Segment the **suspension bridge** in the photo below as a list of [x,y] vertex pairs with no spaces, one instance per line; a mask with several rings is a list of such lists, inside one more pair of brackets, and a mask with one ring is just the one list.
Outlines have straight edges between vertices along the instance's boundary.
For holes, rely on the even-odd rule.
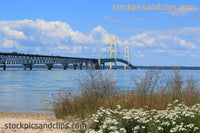
[[90,65],[93,69],[105,69],[105,63],[109,63],[110,61],[110,69],[113,69],[113,62],[114,64],[114,69],[117,69],[117,62],[125,63],[124,64],[124,69],[137,69],[135,66],[130,63],[129,58],[129,48],[127,45],[125,48],[125,55],[123,60],[123,58],[119,58],[117,53],[119,50],[118,46],[117,45],[117,37],[113,35],[111,35],[110,42],[109,55],[110,53],[109,58],[98,58],[100,59],[92,58],[85,58],[73,57],[53,56],[44,55],[30,54],[19,53],[15,52],[9,53],[4,53],[0,52],[0,67],[2,67],[5,71],[7,67],[5,66],[8,64],[21,64],[24,66],[24,70],[26,70],[28,67],[31,71],[33,67],[33,65],[40,64],[45,64],[49,71],[50,70],[53,68],[54,64],[61,64],[65,71],[67,69],[69,64],[72,64],[75,70],[76,69],[78,65],[80,69],[82,69],[84,64],[86,66],[86,70]]

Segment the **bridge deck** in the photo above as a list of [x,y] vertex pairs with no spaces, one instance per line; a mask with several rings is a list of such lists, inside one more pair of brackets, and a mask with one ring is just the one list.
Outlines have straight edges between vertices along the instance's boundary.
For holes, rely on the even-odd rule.
[[[0,51],[0,64],[3,64],[4,70],[6,69],[6,64],[23,64],[25,69],[28,68],[32,69],[32,65],[37,64],[45,64],[49,70],[53,67],[53,64],[62,64],[64,69],[68,68],[68,64],[73,64],[75,70],[77,65],[80,65],[81,70],[84,63],[87,67],[90,64],[93,68],[98,69],[101,64],[104,64],[104,66],[106,62],[112,62],[116,60],[113,58],[106,58],[102,59],[90,58],[72,57],[56,56],[43,55],[31,54],[18,53],[14,52],[10,53],[1,53]],[[117,58],[117,61],[127,64],[131,69],[135,69],[135,67],[124,59]],[[101,62],[99,65],[99,61]]]

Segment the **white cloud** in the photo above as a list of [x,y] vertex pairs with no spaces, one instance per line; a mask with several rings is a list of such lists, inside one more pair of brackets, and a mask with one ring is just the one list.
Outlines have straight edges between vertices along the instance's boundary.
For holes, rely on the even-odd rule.
[[107,44],[109,43],[110,38],[110,34],[107,33],[105,29],[100,26],[96,26],[98,27],[95,27],[92,31],[89,36],[92,38],[93,38],[92,41],[92,43]]
[[161,32],[156,34],[147,33],[143,32],[145,33],[137,34],[135,35],[130,37],[128,40],[122,41],[120,40],[118,41],[120,45],[132,45],[138,47],[161,47],[166,49],[173,48],[177,49],[180,48],[192,49],[196,48],[195,44],[192,43],[182,39],[176,36],[166,35]]
[[79,45],[74,45],[70,47],[64,45],[62,46],[53,46],[48,48],[48,49],[50,52],[51,53],[55,55],[61,54],[62,55],[66,54],[67,53],[80,53],[83,48],[83,46]]
[[180,40],[180,45],[181,47],[185,47],[189,49],[192,49],[197,47],[192,43],[190,42],[186,42],[186,40]]
[[55,44],[60,45],[65,43],[69,43],[78,44],[76,43],[83,44],[90,44],[96,42],[96,40],[100,39],[101,44],[104,44],[106,42],[109,35],[101,26],[95,27],[92,32],[88,34],[84,34],[78,31],[75,31],[66,23],[58,21],[49,22],[39,19],[35,20],[37,21],[30,20],[26,20],[8,21],[0,21],[0,32],[2,32],[6,34],[6,36],[10,36],[13,39],[27,39],[28,37],[28,41],[36,41],[46,45],[53,45]]
[[142,53],[140,52],[142,51],[135,51],[137,52],[133,55],[136,57],[144,57],[146,56]]
[[166,53],[176,56],[186,56],[192,52],[189,50],[183,50],[169,49],[165,50],[167,49],[157,49],[155,50],[151,50],[152,52],[159,53]]
[[36,53],[41,53],[41,51],[40,47],[36,47],[35,50],[36,48]]
[[145,46],[151,46],[155,45],[155,38],[154,37],[150,37],[147,33],[141,33],[143,34],[138,34],[131,37],[130,38],[129,40],[131,44],[132,42],[132,44],[140,47]]
[[11,40],[4,39],[4,42],[2,47],[5,48],[12,48],[15,42]]
[[24,34],[23,32],[15,30],[10,29],[10,27],[4,27],[3,30],[5,35],[11,37],[15,39],[26,39],[27,38]]
[[73,50],[72,53],[80,52],[81,51],[83,47],[79,45],[77,46],[73,46]]
[[[9,42],[5,42],[4,47],[9,47],[13,46],[11,39],[18,43],[16,48],[19,48],[18,51],[23,51],[27,53],[28,52],[32,51],[35,53],[47,53],[49,52],[44,52],[49,50],[50,53],[54,53],[55,55],[55,50],[58,54],[61,53],[79,53],[84,50],[88,50],[92,52],[92,48],[98,49],[104,47],[109,44],[110,36],[105,29],[100,26],[94,27],[91,32],[83,33],[72,29],[69,24],[65,23],[66,22],[54,21],[49,22],[40,19],[34,20],[27,20],[5,21],[0,21],[0,33],[4,35],[0,39],[1,42],[4,39],[10,40]],[[98,50],[98,52],[102,52],[100,51]]]
[[199,58],[200,56],[200,55],[192,54],[191,53],[190,57]]
[[196,48],[195,44],[192,43],[182,39],[176,36],[166,35],[161,35],[154,37],[156,38],[156,42],[160,44],[160,46],[163,46],[165,48],[176,48],[174,49],[181,48],[192,49]]
[[160,50],[152,50],[152,52],[164,53],[168,51],[166,50],[158,49]]
[[71,49],[69,47],[65,46],[57,46],[56,49],[60,50],[64,50],[69,51]]
[[[27,50],[25,51],[32,50],[36,53],[47,53],[48,49],[50,53],[58,54],[75,53],[79,53],[87,51],[93,53],[107,51],[105,50],[106,44],[108,47],[110,40],[110,35],[102,26],[98,26],[94,27],[90,32],[85,33],[78,31],[73,30],[70,25],[64,22],[57,21],[53,21],[49,22],[39,19],[35,20],[28,20],[6,21],[0,21],[0,32],[6,35],[2,40],[2,47],[6,48],[10,48],[14,47],[20,51]],[[153,52],[163,52],[174,55],[183,55],[185,51],[197,49],[198,47],[194,44],[199,44],[196,42],[200,42],[200,25],[195,27],[188,27],[182,28],[178,30],[174,29],[166,31],[147,31],[141,32],[125,39],[121,39],[119,35],[117,38],[117,44],[123,47],[127,45],[136,47],[139,51],[136,53],[137,57],[145,57],[143,50],[149,48],[153,50],[161,49]],[[124,50],[120,51],[124,53]]]

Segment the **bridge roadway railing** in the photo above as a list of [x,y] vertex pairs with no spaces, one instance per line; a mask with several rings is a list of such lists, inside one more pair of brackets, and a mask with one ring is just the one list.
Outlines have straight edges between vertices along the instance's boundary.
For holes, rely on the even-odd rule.
[[53,56],[42,55],[30,54],[18,53],[14,52],[12,53],[0,53],[0,64],[3,64],[4,69],[6,69],[6,64],[20,64],[24,65],[24,69],[28,68],[32,69],[32,66],[35,64],[45,64],[49,70],[53,67],[54,64],[61,64],[65,70],[68,66],[68,64],[72,64],[74,65],[74,69],[76,69],[76,66],[79,65],[81,70],[84,63],[86,66],[90,65],[95,68],[98,64],[98,59],[90,58],[85,58],[71,57]]

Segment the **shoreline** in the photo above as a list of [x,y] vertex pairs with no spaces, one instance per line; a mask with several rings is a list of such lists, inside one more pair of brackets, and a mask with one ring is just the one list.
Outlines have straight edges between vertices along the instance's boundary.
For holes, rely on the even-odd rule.
[[56,115],[51,114],[47,114],[33,113],[18,113],[4,112],[0,112],[0,119],[3,118],[16,118],[16,119],[20,118],[24,119],[22,118],[27,119],[27,118],[30,119],[28,118],[35,119],[56,119],[55,116]]
[[[13,124],[18,125],[16,124],[20,125],[21,124],[19,123],[26,124],[44,124],[59,123],[68,124],[69,126],[69,123],[78,123],[78,120],[73,118],[68,118],[65,120],[56,119],[55,115],[51,114],[45,114],[27,113],[14,113],[4,112],[0,112],[0,133],[50,133],[59,133],[63,132],[68,133],[72,132],[72,129],[68,128],[69,129],[62,129],[56,128],[58,129],[48,128],[40,128],[36,129],[30,128],[24,129],[22,126],[22,129],[19,125],[19,130],[18,127],[12,128],[7,128],[10,123]],[[77,130],[76,128],[75,130]]]

